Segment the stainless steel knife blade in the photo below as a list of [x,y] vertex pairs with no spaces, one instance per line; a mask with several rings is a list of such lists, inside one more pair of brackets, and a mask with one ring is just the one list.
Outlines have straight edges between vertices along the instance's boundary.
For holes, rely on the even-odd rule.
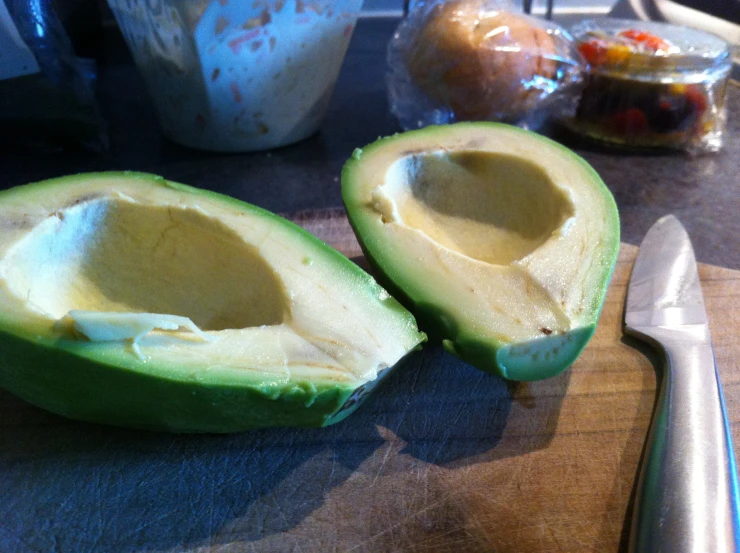
[[659,220],[647,233],[635,262],[628,290],[625,318],[625,332],[647,341],[665,355],[665,366],[660,383],[657,403],[641,466],[630,533],[629,550],[633,552],[698,553],[723,553],[740,551],[740,508],[737,472],[721,386],[715,360],[694,252],[685,229],[675,217],[668,216]]
[[669,215],[656,222],[646,235],[642,243],[632,271],[628,292],[625,322],[628,327],[645,326],[679,326],[687,324],[708,324],[693,248],[688,235],[676,217]]

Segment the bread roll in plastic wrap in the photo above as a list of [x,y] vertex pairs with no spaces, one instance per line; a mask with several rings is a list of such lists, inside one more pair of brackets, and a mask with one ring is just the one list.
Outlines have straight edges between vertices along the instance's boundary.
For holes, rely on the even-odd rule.
[[513,12],[508,4],[479,0],[454,0],[446,2],[419,2],[413,11],[400,25],[388,48],[389,76],[388,80],[391,108],[405,128],[465,120],[497,120],[535,127],[543,118],[543,110],[580,78],[579,57],[568,34],[557,25]]

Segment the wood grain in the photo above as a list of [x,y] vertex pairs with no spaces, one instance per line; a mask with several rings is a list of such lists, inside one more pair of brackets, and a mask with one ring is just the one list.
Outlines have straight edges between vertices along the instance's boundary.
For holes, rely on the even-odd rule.
[[[70,421],[48,414],[0,391],[0,551],[85,552],[89,551],[308,552],[617,552],[622,547],[632,488],[655,398],[656,358],[648,348],[622,337],[622,312],[628,276],[637,248],[624,245],[597,332],[575,366],[556,378],[528,384],[514,384],[477,371],[435,347],[425,348],[389,377],[377,394],[344,423],[318,430],[275,429],[230,436],[176,436],[118,429]],[[735,441],[740,443],[740,344],[735,335],[740,323],[740,272],[704,265],[700,271]],[[299,213],[295,220],[352,258],[362,255],[341,211]]]

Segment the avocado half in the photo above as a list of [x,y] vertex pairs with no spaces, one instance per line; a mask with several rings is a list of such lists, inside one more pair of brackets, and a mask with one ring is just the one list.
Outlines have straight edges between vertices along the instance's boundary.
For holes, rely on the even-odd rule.
[[385,138],[354,152],[342,172],[342,194],[351,224],[381,283],[415,314],[421,329],[442,342],[445,349],[478,368],[514,380],[535,380],[554,376],[572,364],[593,335],[619,251],[619,217],[614,199],[595,171],[572,151],[535,133],[497,123],[461,123],[443,126],[433,126]]
[[344,419],[388,370],[424,340],[412,315],[351,261],[287,220],[235,199],[139,173],[80,174],[0,191],[0,384],[14,394],[47,410],[76,419],[126,426],[182,432],[228,432],[268,426],[323,426]]

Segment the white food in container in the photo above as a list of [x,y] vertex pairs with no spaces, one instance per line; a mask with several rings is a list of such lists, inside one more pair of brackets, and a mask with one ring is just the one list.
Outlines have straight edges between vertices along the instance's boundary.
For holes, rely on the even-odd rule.
[[242,2],[223,0],[180,2],[173,0],[108,0],[153,97],[164,133],[175,142],[194,148],[227,152],[262,150],[292,143],[308,137],[319,128],[327,107],[363,0],[316,1],[302,0]]

